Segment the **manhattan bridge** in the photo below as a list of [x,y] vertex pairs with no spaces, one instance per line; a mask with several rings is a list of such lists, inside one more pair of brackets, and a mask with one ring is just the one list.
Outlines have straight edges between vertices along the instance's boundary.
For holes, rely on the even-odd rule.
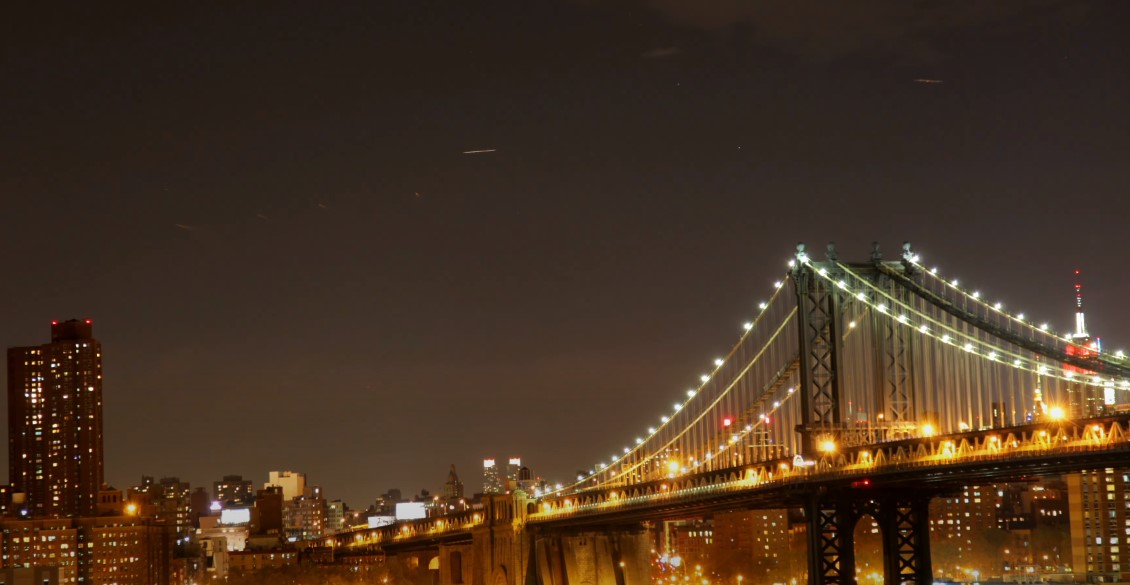
[[819,260],[801,243],[773,292],[730,351],[652,426],[625,437],[608,458],[593,465],[573,483],[530,494],[522,492],[488,497],[484,509],[340,533],[315,546],[334,563],[396,562],[413,558],[436,570],[436,584],[509,585],[641,585],[650,581],[647,527],[664,521],[737,509],[802,508],[807,526],[809,584],[856,585],[854,526],[865,515],[874,519],[882,534],[883,576],[888,585],[933,583],[929,537],[929,501],[967,485],[1009,481],[1040,475],[1128,465],[1130,457],[1130,362],[1123,353],[1107,353],[1086,333],[1078,284],[1076,331],[1064,334],[1012,311],[926,266],[907,243],[897,259],[883,259],[877,244],[864,261],[841,260],[830,243]]

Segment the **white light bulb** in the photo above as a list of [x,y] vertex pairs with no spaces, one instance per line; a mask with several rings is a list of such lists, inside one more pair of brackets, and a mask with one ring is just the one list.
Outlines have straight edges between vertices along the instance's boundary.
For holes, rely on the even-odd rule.
[[693,389],[688,389],[686,393],[689,399],[696,395],[696,391]]
[[763,311],[767,308],[767,304],[765,302],[761,302],[758,304],[758,308]]
[[783,284],[781,281],[775,281],[773,284],[774,288],[779,288],[784,285]]
[[1003,305],[1001,302],[996,302],[993,307],[995,310],[999,311],[1002,309]]
[[743,328],[748,331],[748,330],[752,329],[754,323],[750,322],[746,322],[743,324]]
[[704,383],[709,381],[710,377],[709,376],[704,374],[700,376],[700,380]]
[[1024,321],[1024,313],[1018,313],[1016,317],[1016,319],[1020,321]]
[[649,427],[647,430],[648,434],[651,435],[655,433],[656,431],[657,430],[653,427]]
[[720,358],[716,358],[714,361],[714,365],[717,366],[721,366],[724,362],[724,360]]
[[955,287],[957,287],[959,282],[958,279],[955,278],[952,282],[952,286]]
[[979,291],[975,291],[971,294],[974,299],[978,299],[980,297],[980,293]]

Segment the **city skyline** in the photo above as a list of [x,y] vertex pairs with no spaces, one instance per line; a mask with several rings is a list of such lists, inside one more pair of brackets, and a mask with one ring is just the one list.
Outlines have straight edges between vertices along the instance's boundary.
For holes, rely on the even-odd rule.
[[875,239],[891,259],[908,239],[931,265],[1061,331],[1073,330],[1073,269],[1083,270],[1088,327],[1109,349],[1130,348],[1130,315],[1120,300],[1130,281],[1124,269],[1128,137],[1122,105],[1130,98],[1124,6],[1097,1],[965,10],[928,26],[883,9],[868,26],[837,27],[836,14],[764,17],[645,5],[601,8],[573,3],[464,8],[281,9],[266,15],[233,8],[219,20],[202,13],[83,14],[41,19],[4,41],[3,73],[13,83],[0,116],[11,137],[0,149],[12,168],[1,176],[0,246],[9,278],[0,279],[0,321],[6,348],[38,343],[51,320],[93,319],[105,348],[105,479],[122,490],[144,475],[178,477],[204,488],[232,473],[263,484],[270,470],[294,469],[357,508],[394,486],[408,494],[441,488],[451,463],[470,482],[485,456],[518,454],[542,477],[565,481],[629,439],[627,430],[647,425],[733,342],[782,274],[798,240],[818,251],[835,239],[846,257],[864,257]]

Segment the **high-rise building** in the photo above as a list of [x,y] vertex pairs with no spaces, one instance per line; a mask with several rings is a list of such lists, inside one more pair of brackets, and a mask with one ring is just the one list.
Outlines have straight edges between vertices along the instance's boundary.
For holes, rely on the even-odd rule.
[[1125,547],[1130,538],[1130,476],[1130,468],[1108,468],[1066,475],[1071,531],[1072,565],[1075,573],[1084,573],[1089,581],[1124,582],[1130,579],[1130,562],[1122,561],[1121,547]]
[[502,493],[503,489],[503,482],[498,469],[495,459],[484,459],[483,464],[483,493],[490,494],[495,494]]
[[489,494],[504,493],[516,487],[522,465],[520,457],[510,457],[506,467],[502,470],[494,458],[483,460],[483,492]]
[[26,515],[30,517],[70,517],[94,515],[103,478],[102,358],[100,343],[93,338],[91,321],[71,320],[51,323],[51,343],[37,346],[9,348],[7,354],[8,373],[9,447],[9,480],[14,490],[26,494]]

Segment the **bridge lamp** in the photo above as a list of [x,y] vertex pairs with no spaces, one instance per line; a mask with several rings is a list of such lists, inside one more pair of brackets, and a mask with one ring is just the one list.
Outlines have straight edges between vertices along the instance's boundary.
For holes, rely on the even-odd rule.
[[743,329],[748,330],[752,329],[753,325],[753,323],[749,322],[745,322],[743,325]]
[[703,374],[703,375],[700,376],[700,380],[704,383],[708,382],[710,378],[708,375]]
[[821,452],[828,453],[832,453],[836,451],[836,444],[834,440],[830,439],[825,439],[819,442],[818,448]]
[[719,367],[723,365],[724,361],[722,358],[716,358],[714,361],[714,366]]
[[938,271],[938,268],[936,267],[932,267],[929,271],[930,274],[932,275],[936,275]]
[[670,420],[667,416],[663,415],[665,416],[661,416],[661,421],[662,423],[666,423]]
[[979,299],[980,295],[980,292],[978,291],[974,291],[971,296],[975,299]]
[[733,421],[732,417],[727,416],[722,419],[722,423],[724,427],[729,427],[732,425]]
[[866,295],[864,292],[861,292],[857,293],[856,298],[860,301],[866,301]]
[[924,437],[932,437],[936,432],[935,427],[930,423],[924,423],[921,428],[921,435]]
[[1120,359],[1124,359],[1126,355],[1124,351],[1123,350],[1119,350],[1115,352],[1115,357],[1119,358]]
[[656,431],[657,430],[653,427],[649,427],[647,430],[648,434],[650,435],[655,433]]
[[682,407],[682,403],[675,403],[673,406],[675,412],[678,412]]
[[1059,421],[1064,419],[1066,415],[1062,407],[1056,406],[1051,406],[1048,411],[1049,418],[1054,421]]
[[782,281],[775,281],[773,285],[775,289],[776,288],[779,288],[784,285],[783,284]]
[[1043,323],[1042,325],[1041,323],[1040,330],[1043,331],[1047,331],[1049,327],[1049,324],[1047,323]]
[[1001,302],[996,302],[993,307],[995,310],[999,311],[1002,309],[1003,305]]
[[680,463],[676,460],[672,460],[668,462],[668,469],[670,473],[674,474],[679,472],[680,468]]
[[767,307],[767,303],[765,302],[759,302],[758,307],[758,309],[764,311]]
[[639,437],[638,436],[635,440],[636,444],[641,444],[643,443],[643,439]]

